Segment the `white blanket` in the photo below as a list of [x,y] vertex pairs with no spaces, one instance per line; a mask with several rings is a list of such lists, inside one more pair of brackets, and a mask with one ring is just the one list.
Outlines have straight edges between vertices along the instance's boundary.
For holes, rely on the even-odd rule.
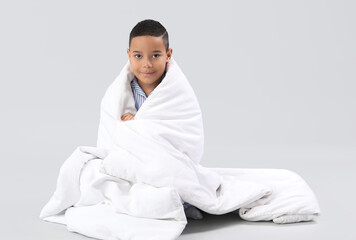
[[[175,60],[172,57],[167,67],[166,76],[137,112],[136,110],[130,83],[134,76],[129,61],[106,92],[101,104],[101,111],[97,147],[79,146],[74,152],[62,165],[57,182],[57,188],[50,200],[41,211],[40,218],[47,221],[66,224],[68,230],[99,239],[176,239],[181,233],[187,223],[182,203],[187,202],[210,214],[224,214],[232,211],[247,221],[272,221],[276,223],[288,223],[313,220],[320,212],[318,203],[313,192],[302,178],[290,170],[278,169],[205,168],[200,163],[204,149],[204,135],[201,111],[193,90]],[[119,117],[128,111],[135,115],[135,120],[122,122]]]

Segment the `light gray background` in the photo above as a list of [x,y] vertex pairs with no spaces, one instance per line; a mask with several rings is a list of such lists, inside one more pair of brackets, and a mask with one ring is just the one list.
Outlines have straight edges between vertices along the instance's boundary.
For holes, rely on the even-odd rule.
[[203,112],[205,135],[205,153],[201,164],[208,167],[284,168],[297,172],[307,181],[319,199],[322,215],[315,222],[281,225],[265,222],[247,222],[230,215],[216,216],[206,215],[203,221],[190,220],[180,239],[302,239],[354,239],[355,191],[356,129],[356,75],[355,71],[356,61],[356,5],[354,1],[173,1],[36,1],[32,0],[6,1],[0,0],[0,50],[1,164],[1,231],[3,239],[88,239],[78,234],[68,232],[65,226],[42,221],[37,216],[54,191],[59,169],[65,159],[80,145],[95,146],[99,119],[100,101],[106,89],[119,73],[127,60],[126,50],[130,31],[137,22],[149,18],[160,21],[168,30],[174,58],[183,70],[195,91]]

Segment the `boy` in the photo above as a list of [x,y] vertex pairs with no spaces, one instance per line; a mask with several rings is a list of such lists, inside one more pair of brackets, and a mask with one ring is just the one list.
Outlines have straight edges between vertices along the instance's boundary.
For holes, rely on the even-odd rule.
[[[134,96],[136,109],[138,110],[143,103],[160,83],[165,76],[167,65],[172,55],[172,48],[169,48],[169,44],[168,33],[164,27],[157,21],[148,19],[137,23],[130,33],[129,44],[129,49],[126,50],[130,61],[131,67],[135,76],[131,82],[131,86]],[[203,217],[202,213],[195,207],[188,203],[184,203],[185,214],[188,218],[197,219],[202,219]],[[134,120],[134,115],[128,112],[121,116],[122,121]]]

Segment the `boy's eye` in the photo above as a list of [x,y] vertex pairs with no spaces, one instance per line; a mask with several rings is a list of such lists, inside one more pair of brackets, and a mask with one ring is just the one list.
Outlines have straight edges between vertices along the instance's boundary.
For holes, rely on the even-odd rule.
[[[142,58],[142,55],[138,54],[137,54],[133,56],[135,56],[135,58]],[[153,58],[156,58],[160,56],[159,54],[155,54],[154,53]]]

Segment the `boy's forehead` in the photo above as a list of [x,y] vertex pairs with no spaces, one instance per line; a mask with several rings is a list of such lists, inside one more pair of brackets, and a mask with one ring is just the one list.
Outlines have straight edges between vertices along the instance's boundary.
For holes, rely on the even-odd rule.
[[144,51],[149,52],[156,52],[161,51],[162,53],[165,49],[165,45],[163,40],[162,37],[148,36],[139,36],[131,39],[131,44],[130,49],[131,51],[140,52]]

